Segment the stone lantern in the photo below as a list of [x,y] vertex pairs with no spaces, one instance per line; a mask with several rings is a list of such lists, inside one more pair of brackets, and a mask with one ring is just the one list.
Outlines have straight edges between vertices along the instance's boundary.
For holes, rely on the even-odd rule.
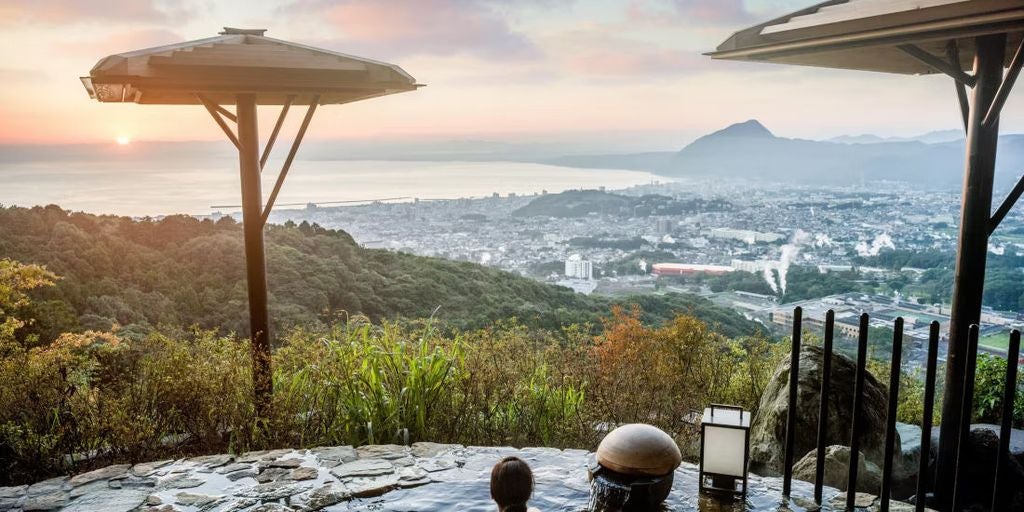
[[747,491],[747,469],[749,461],[750,443],[750,413],[740,407],[714,404],[705,409],[701,424],[701,441],[699,483],[700,491],[743,497]]

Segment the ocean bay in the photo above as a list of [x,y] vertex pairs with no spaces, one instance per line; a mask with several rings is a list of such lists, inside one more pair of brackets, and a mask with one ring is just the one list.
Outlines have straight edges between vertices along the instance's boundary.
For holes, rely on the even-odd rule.
[[[0,164],[0,204],[26,206],[56,204],[68,209],[93,213],[138,216],[154,216],[181,213],[195,215],[235,211],[239,202],[237,164],[228,159],[176,164],[167,162],[123,161],[32,161]],[[294,163],[278,199],[277,204],[376,200],[390,198],[448,199],[510,194],[554,193],[570,189],[607,187],[612,190],[666,179],[652,174],[637,171],[582,169],[523,162],[332,160],[299,160]],[[263,176],[264,196],[270,195],[280,164],[272,160]]]

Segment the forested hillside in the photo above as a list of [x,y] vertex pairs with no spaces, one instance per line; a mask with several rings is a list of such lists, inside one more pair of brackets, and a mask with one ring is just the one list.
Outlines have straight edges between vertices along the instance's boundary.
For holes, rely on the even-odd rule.
[[[60,277],[57,286],[36,291],[31,311],[24,313],[35,321],[21,331],[20,337],[37,334],[43,343],[62,333],[89,329],[106,330],[117,324],[123,334],[145,333],[158,326],[193,326],[225,332],[247,333],[246,291],[241,226],[228,217],[215,222],[177,215],[156,221],[68,212],[56,206],[30,208],[0,207],[0,258],[44,265]],[[296,325],[322,324],[344,315],[364,314],[372,319],[434,317],[448,325],[461,328],[481,327],[512,316],[529,326],[555,329],[571,323],[598,323],[614,303],[641,305],[647,322],[659,323],[681,312],[693,314],[727,336],[752,333],[757,327],[736,314],[695,297],[676,295],[612,299],[582,296],[567,290],[475,264],[360,248],[346,232],[306,224],[267,227],[267,249],[271,312],[277,333]]]

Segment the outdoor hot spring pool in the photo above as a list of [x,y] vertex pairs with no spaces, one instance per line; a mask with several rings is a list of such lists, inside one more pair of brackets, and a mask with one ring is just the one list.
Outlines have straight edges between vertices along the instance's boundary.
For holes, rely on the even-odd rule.
[[[585,511],[591,508],[591,489],[587,474],[588,451],[545,448],[499,448],[417,443],[412,446],[385,445],[324,447],[305,450],[280,450],[218,455],[108,467],[70,477],[64,476],[25,486],[0,488],[0,510],[43,507],[73,511],[98,510],[128,510],[237,511],[258,509],[262,512],[293,510],[439,512],[446,511],[493,512],[495,507],[489,496],[489,477],[492,466],[503,457],[513,454],[527,461],[534,472],[536,486],[531,505],[545,512],[564,511]],[[685,463],[677,469],[671,494],[661,511],[737,511],[817,510],[810,498],[814,490],[810,484],[794,481],[793,499],[787,503],[780,498],[781,479],[751,476],[746,502],[721,502],[697,495],[697,466]],[[824,510],[843,510],[828,503],[839,494],[837,490],[826,488]]]
[[[489,479],[492,466],[504,456],[515,455],[527,461],[533,470],[535,479],[535,493],[530,505],[542,511],[587,511],[591,504],[591,489],[586,466],[589,453],[581,450],[562,450],[543,448],[510,449],[475,448],[464,451],[464,463],[461,468],[436,474],[438,482],[418,487],[397,490],[374,498],[354,500],[331,510],[413,511],[451,511],[494,512],[495,506],[489,497]],[[684,463],[676,472],[672,492],[660,511],[777,511],[783,502],[780,497],[781,480],[776,478],[752,478],[746,502],[722,502],[707,498],[697,498],[697,466]],[[794,482],[794,495],[813,496],[813,487],[802,482]],[[817,507],[806,508],[791,501],[790,510],[812,510]],[[825,494],[826,501],[838,493],[834,489]]]

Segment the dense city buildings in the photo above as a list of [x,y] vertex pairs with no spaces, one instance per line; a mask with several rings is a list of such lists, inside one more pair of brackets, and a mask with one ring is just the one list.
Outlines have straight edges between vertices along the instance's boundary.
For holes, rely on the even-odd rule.
[[[886,305],[911,319],[907,332],[914,337],[932,320],[949,316],[943,296],[917,290],[913,284],[932,277],[926,264],[896,264],[883,259],[889,253],[933,255],[951,260],[956,242],[959,199],[955,190],[927,190],[896,182],[856,188],[774,183],[723,179],[653,183],[619,191],[573,191],[560,194],[501,196],[324,207],[275,211],[271,222],[308,222],[348,231],[363,246],[480,263],[591,294],[687,292],[701,294],[774,327],[782,311],[799,303],[814,311],[836,305],[833,290],[789,292],[797,268],[801,283],[842,279],[864,290],[869,299],[842,298],[849,311],[882,312],[877,321],[887,318],[876,303],[895,300],[902,306]],[[991,256],[1024,255],[1024,224],[1021,213],[1013,212],[992,239]],[[1021,306],[990,313],[986,325],[999,326],[1018,325]],[[764,289],[751,290],[751,281]],[[733,286],[744,279],[747,286]],[[921,314],[909,315],[907,307]]]

